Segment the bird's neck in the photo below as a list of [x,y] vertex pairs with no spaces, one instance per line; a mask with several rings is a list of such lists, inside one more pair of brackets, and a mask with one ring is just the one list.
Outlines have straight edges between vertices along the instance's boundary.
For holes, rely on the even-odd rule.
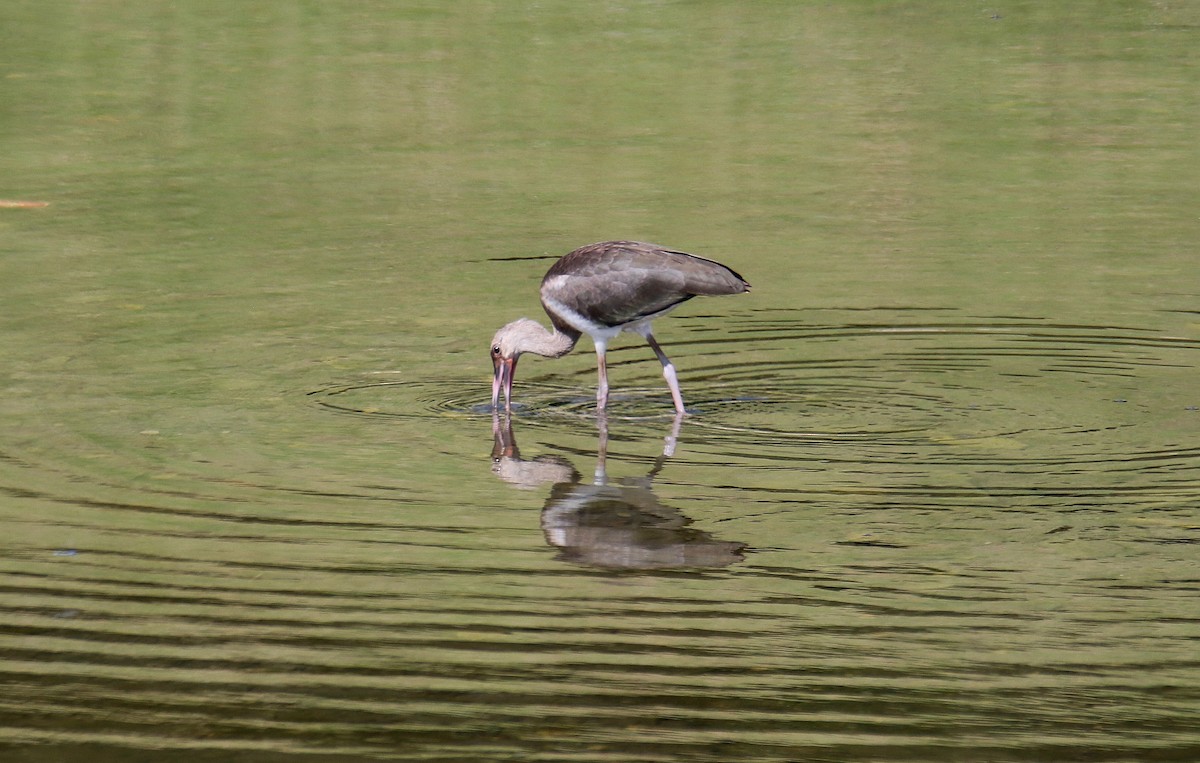
[[524,350],[549,358],[559,358],[571,352],[582,333],[568,327],[566,329],[556,326],[554,331],[542,330],[537,336],[531,337]]

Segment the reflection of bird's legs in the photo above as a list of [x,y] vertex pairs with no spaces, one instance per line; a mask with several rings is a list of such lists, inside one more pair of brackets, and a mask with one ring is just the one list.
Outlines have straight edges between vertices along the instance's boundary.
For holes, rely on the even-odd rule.
[[663,452],[655,460],[654,465],[646,477],[647,484],[656,477],[666,463],[667,459],[674,456],[681,425],[683,418],[683,414],[677,412],[673,422],[670,434],[665,438]]
[[666,458],[674,456],[675,450],[683,419],[684,414],[681,412],[676,412],[670,434],[665,439],[663,454]]
[[608,421],[606,411],[601,407],[597,412],[598,441],[597,450],[597,461],[595,469],[594,484],[603,485],[607,483],[606,462],[608,439]]
[[[595,470],[594,485],[607,485],[606,463],[608,442],[608,421],[606,412],[600,410],[597,416],[598,439],[597,450],[597,461]],[[674,417],[670,432],[664,439],[664,445],[662,453],[656,459],[653,467],[647,476],[648,480],[653,479],[663,467],[667,459],[674,456],[684,416],[684,413],[677,412]]]

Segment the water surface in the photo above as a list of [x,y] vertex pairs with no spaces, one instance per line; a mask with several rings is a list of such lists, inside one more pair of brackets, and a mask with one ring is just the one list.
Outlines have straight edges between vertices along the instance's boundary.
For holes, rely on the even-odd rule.
[[[273,7],[181,2],[153,10],[66,1],[8,3],[0,13],[0,330],[4,334],[0,446],[0,747],[9,761],[253,760],[943,761],[1178,761],[1200,759],[1200,581],[1195,560],[1200,527],[1200,331],[1197,41],[1200,13],[1188,4],[694,4],[329,3]],[[536,284],[556,255],[609,237],[649,240],[723,261],[755,285],[751,295],[692,301],[657,326],[692,413],[676,421],[653,354],[633,337],[611,348],[612,412],[596,418],[594,357],[586,343],[561,361],[522,360],[513,417],[492,417],[486,341],[519,314],[541,319]]]

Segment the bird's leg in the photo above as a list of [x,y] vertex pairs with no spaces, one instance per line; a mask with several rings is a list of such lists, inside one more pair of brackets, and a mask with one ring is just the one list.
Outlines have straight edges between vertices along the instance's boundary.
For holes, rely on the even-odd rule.
[[643,334],[658,358],[663,367],[663,374],[671,393],[677,413],[682,415],[685,411],[675,369],[673,365],[651,333],[647,329]]
[[607,378],[606,355],[606,343],[602,341],[596,341],[595,346],[597,356],[598,370],[597,407],[598,411],[605,411],[607,402],[609,388]]

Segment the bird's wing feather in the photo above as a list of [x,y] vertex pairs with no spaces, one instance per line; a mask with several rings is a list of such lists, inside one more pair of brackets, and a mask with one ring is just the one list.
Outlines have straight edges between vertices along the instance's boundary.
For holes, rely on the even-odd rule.
[[616,326],[653,316],[695,296],[739,293],[748,290],[748,284],[732,270],[721,264],[692,255],[638,242],[606,242],[575,250],[555,263],[547,273],[542,285],[543,303],[549,299],[600,325]]

